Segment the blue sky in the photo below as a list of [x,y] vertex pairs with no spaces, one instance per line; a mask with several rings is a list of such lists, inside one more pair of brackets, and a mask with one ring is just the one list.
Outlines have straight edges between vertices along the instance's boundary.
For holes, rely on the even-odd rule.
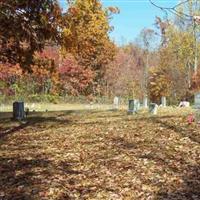
[[[102,0],[103,4],[105,7],[110,6],[117,6],[120,10],[120,14],[114,15],[112,20],[111,23],[114,27],[114,31],[111,33],[111,37],[114,41],[120,45],[135,41],[141,30],[146,27],[150,28],[154,28],[155,16],[164,16],[164,13],[160,10],[152,5],[150,3],[148,0]],[[153,0],[153,2],[161,6],[172,6],[176,5],[178,0]],[[63,3],[64,0],[59,0]]]

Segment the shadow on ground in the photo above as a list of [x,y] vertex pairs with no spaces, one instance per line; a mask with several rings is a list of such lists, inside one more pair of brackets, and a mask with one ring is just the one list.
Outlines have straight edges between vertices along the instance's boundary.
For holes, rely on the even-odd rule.
[[[3,155],[0,159],[0,199],[5,200],[21,200],[48,199],[48,197],[43,198],[43,194],[51,188],[51,184],[58,184],[58,179],[60,183],[58,187],[59,189],[65,187],[65,192],[57,196],[59,200],[66,199],[70,199],[71,193],[76,192],[80,194],[80,199],[84,199],[87,194],[95,193],[100,190],[117,193],[120,191],[115,191],[113,187],[109,187],[103,184],[94,183],[86,186],[79,184],[80,179],[82,179],[82,175],[85,175],[86,171],[77,170],[73,167],[78,163],[74,163],[70,160],[56,163],[52,161],[50,155],[36,154],[30,158],[30,154],[29,147],[27,147],[27,155],[20,155],[20,153],[24,151],[19,151],[19,155],[13,156],[13,152],[8,156]],[[153,160],[158,165],[162,165],[162,169],[169,169],[176,174],[176,169],[182,178],[183,182],[176,188],[172,185],[161,185],[159,191],[156,195],[156,199],[160,200],[164,199],[185,200],[196,200],[200,199],[200,169],[199,165],[191,165],[185,162],[182,155],[181,160],[176,157],[176,153],[170,157],[164,151],[162,156],[159,151],[165,149],[152,149],[151,144],[143,147],[147,150],[151,147],[153,154],[143,155],[141,148],[145,141],[137,142],[133,138],[133,140],[119,136],[118,134],[114,134],[111,138],[108,134],[107,138],[111,149],[117,150],[116,154],[125,153],[131,157],[134,156],[135,158]],[[31,128],[32,133],[34,131],[32,127],[36,128],[37,130],[51,128],[49,125],[56,127],[62,125],[74,124],[74,119],[70,117],[71,114],[76,113],[87,114],[87,111],[79,111],[49,112],[43,116],[44,113],[37,113],[30,115],[26,123],[12,128],[0,130],[1,134],[0,139],[2,140],[7,136],[18,132],[27,128]],[[170,119],[174,116],[163,116],[165,117],[140,118],[128,119],[130,118],[122,119],[132,123],[138,120],[142,120],[148,123],[153,123],[158,124],[167,129],[174,131],[183,137],[187,136],[193,141],[199,143],[196,137],[192,136],[189,129],[186,129],[180,125],[172,126],[170,123]],[[101,158],[106,166],[110,167],[112,161],[115,165],[115,162],[104,153],[107,146],[103,146],[102,154],[95,155],[95,161]],[[125,162],[123,170],[135,170],[135,166],[131,159],[130,162]],[[172,160],[181,164],[181,168],[176,168],[170,165],[169,160]],[[97,175],[89,170],[88,171],[87,178],[94,179]],[[90,111],[90,113],[99,113],[98,118],[104,118],[103,113],[104,111]],[[88,122],[87,125],[102,124],[97,122]],[[118,113],[110,114],[111,117],[119,117]],[[1,119],[0,123],[4,123],[3,119]],[[57,185],[52,185],[55,189]],[[76,125],[81,126],[81,124],[77,124]],[[132,134],[133,129],[131,129]],[[94,143],[94,138],[92,142]]]
[[156,199],[161,200],[199,200],[200,198],[200,166],[196,165],[198,166],[189,166],[187,170],[188,171],[183,172],[182,178],[183,182],[180,187],[176,188],[175,188],[172,186],[168,188],[164,188],[159,191]]
[[[50,199],[45,195],[51,192],[51,187],[56,188],[56,187],[60,188],[60,184],[65,185],[73,185],[73,179],[70,180],[70,176],[80,176],[83,172],[72,169],[76,163],[61,162],[57,164],[51,160],[44,157],[44,155],[37,155],[37,158],[33,158],[29,159],[28,158],[8,157],[2,157],[0,160],[0,172],[1,176],[0,179],[0,200],[25,200],[46,199]],[[69,197],[67,193],[62,193],[63,199]],[[66,177],[62,180],[57,177]]]
[[[63,119],[59,118],[56,116],[40,116],[39,114],[35,116],[30,116],[25,120],[27,121],[22,122],[18,122],[18,125],[12,125],[12,120],[11,119],[8,123],[8,119],[6,119],[8,124],[10,123],[11,125],[6,127],[7,128],[1,128],[0,126],[0,138],[1,140],[5,138],[6,136],[11,135],[24,129],[29,127],[33,127],[38,130],[42,129],[40,128],[45,129],[46,127],[46,125],[51,124],[51,126],[57,125],[61,125],[63,124],[67,125],[71,123],[71,120],[65,118]],[[0,123],[3,123],[4,119],[3,121],[2,118]],[[48,128],[50,128],[49,126]]]
[[[64,111],[38,112],[32,112],[28,115],[27,119],[23,122],[19,122],[17,126],[12,126],[12,122],[14,122],[12,119],[12,114],[11,112],[1,113],[0,118],[0,139],[2,139],[7,136],[22,130],[28,127],[31,127],[40,128],[40,125],[44,125],[47,123],[51,123],[53,127],[53,125],[64,125],[71,124],[72,120],[66,118],[72,114],[77,114],[83,115],[83,114],[87,115],[88,113],[93,114],[99,113],[98,119],[99,118],[105,118],[105,116],[101,116],[101,114],[105,112],[105,111],[94,110],[66,110],[68,111]],[[111,111],[106,111],[108,113],[112,113],[113,114],[108,117],[119,117],[120,115],[121,114],[114,113]],[[1,122],[2,124],[4,123],[11,124],[11,126],[5,128],[1,128]],[[94,122],[88,122],[89,125],[91,123],[91,125],[95,123]],[[45,127],[46,126],[42,127],[45,128]]]
[[4,157],[0,159],[0,175],[1,173],[0,182],[1,187],[0,199],[4,200],[22,200],[26,199],[33,200],[34,198],[33,199],[34,194],[39,193],[41,189],[40,186],[42,185],[38,179],[37,181],[37,175],[42,175],[34,171],[35,168],[39,168],[42,172],[43,177],[50,175],[42,170],[48,166],[50,165],[50,161],[41,158],[33,159],[26,159],[15,157],[6,158]]

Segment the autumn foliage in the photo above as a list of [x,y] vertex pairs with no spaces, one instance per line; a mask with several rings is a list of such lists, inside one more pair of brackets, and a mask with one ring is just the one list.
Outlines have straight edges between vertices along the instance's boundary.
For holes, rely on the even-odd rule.
[[[115,44],[109,39],[109,33],[112,29],[109,23],[110,18],[112,13],[119,13],[118,9],[113,7],[104,8],[99,0],[89,1],[91,0],[83,1],[78,0],[74,1],[66,1],[68,4],[68,9],[62,13],[57,0],[52,0],[38,1],[37,5],[32,0],[22,1],[14,1],[0,2],[0,21],[1,25],[0,38],[0,62],[2,70],[1,73],[2,84],[11,87],[16,86],[21,94],[35,94],[80,95],[88,95],[95,92],[101,81],[104,75],[106,66],[113,58],[115,54]],[[10,75],[12,70],[17,72],[16,66],[20,67],[21,73],[10,85]],[[15,31],[13,24],[15,24]]]
[[85,69],[81,66],[78,63],[74,58],[72,55],[67,55],[67,57],[63,59],[62,60],[58,69],[59,74],[61,91],[65,94],[74,95],[84,94],[84,92],[87,93],[87,89],[93,82],[94,75],[95,75],[93,71],[89,69],[85,68]]
[[140,50],[140,49],[134,46],[128,46],[123,48],[119,48],[114,60],[107,65],[105,74],[104,78],[105,82],[105,93],[109,96],[119,95],[129,97],[141,97],[142,83],[142,75],[144,63],[142,57]]
[[200,90],[200,71],[199,69],[197,73],[193,75],[192,79],[192,83],[191,88],[194,92],[196,92]]
[[113,58],[115,54],[115,46],[113,42],[109,39],[109,34],[112,29],[109,23],[110,12],[115,12],[110,8],[104,9],[101,2],[97,0],[89,0],[81,1],[83,0],[78,0],[71,3],[68,12],[64,16],[64,20],[65,28],[63,32],[63,49],[67,52],[72,54],[78,62],[79,65],[89,68],[94,71],[96,71],[96,79],[101,78],[105,67]]
[[59,42],[61,34],[58,30],[61,30],[62,24],[62,18],[61,9],[58,4],[57,0],[38,0],[37,3],[33,0],[1,0],[0,3],[0,61],[1,62],[19,63],[22,68],[29,70],[30,66],[33,62],[33,56],[36,51],[41,51],[44,47],[47,41]]
[[7,83],[11,83],[18,79],[22,74],[22,70],[18,64],[16,65],[4,64],[0,64],[0,80],[2,81],[6,81]]
[[170,77],[165,71],[158,68],[152,68],[149,75],[149,79],[148,88],[150,99],[154,102],[160,103],[160,100],[162,96],[168,97],[170,94],[171,89],[172,85],[172,81]]
[[0,90],[1,94],[4,94],[10,96],[10,95],[14,95],[16,91],[14,89],[12,86],[18,82],[22,75],[22,71],[19,65],[18,64],[13,66],[14,65],[6,64],[0,64]]
[[[149,101],[159,102],[161,97],[165,96],[172,102],[178,101],[184,97],[191,96],[193,92],[200,90],[200,73],[195,71],[195,53],[200,53],[200,45],[197,33],[196,38],[193,30],[188,22],[183,22],[177,17],[170,22],[157,16],[155,20],[156,29],[144,28],[135,42],[126,45],[118,46],[111,40],[110,33],[113,29],[110,23],[113,14],[119,14],[119,9],[111,6],[106,8],[100,0],[67,0],[66,10],[62,10],[57,0],[40,0],[36,3],[32,0],[10,0],[6,1],[0,1],[0,82],[1,93],[4,95],[18,95],[22,96],[26,94],[27,96],[40,94],[55,95],[71,95],[100,96],[105,95],[111,97],[116,95],[128,98],[136,98],[141,100],[148,95]],[[196,9],[189,4],[184,7],[180,4],[181,9],[189,12]]]

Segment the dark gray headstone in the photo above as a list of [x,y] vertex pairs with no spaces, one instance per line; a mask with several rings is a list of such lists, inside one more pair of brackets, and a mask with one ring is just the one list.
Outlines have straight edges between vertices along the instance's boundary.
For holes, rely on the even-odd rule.
[[136,99],[133,99],[129,100],[128,104],[129,102],[128,109],[128,113],[130,114],[137,113],[138,110],[140,106],[139,107],[139,103],[140,105],[139,100]]
[[25,118],[24,103],[25,102],[14,102],[13,105],[13,119],[18,120],[23,120]]
[[134,100],[129,100],[128,103],[128,113],[133,113],[134,109]]

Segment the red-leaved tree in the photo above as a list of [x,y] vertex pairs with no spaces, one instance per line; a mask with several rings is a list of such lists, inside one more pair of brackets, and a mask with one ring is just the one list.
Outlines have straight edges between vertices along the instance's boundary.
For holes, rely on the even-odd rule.
[[51,47],[46,47],[42,52],[38,52],[35,54],[34,65],[31,66],[31,69],[32,73],[30,74],[30,78],[33,80],[36,85],[37,91],[35,92],[47,94],[51,93],[55,93],[57,91],[58,79],[58,74],[59,56],[59,52],[57,48]]
[[94,75],[95,75],[93,71],[87,68],[88,69],[86,69],[79,65],[72,55],[67,55],[66,58],[64,58],[60,64],[59,69],[60,86],[62,90],[65,95],[68,94],[72,95],[87,94],[87,89],[93,82]]
[[22,71],[19,65],[18,64],[14,65],[8,64],[0,64],[0,92],[5,95],[11,95],[15,94],[15,92],[12,87],[12,85],[14,85],[20,79],[22,75]]

